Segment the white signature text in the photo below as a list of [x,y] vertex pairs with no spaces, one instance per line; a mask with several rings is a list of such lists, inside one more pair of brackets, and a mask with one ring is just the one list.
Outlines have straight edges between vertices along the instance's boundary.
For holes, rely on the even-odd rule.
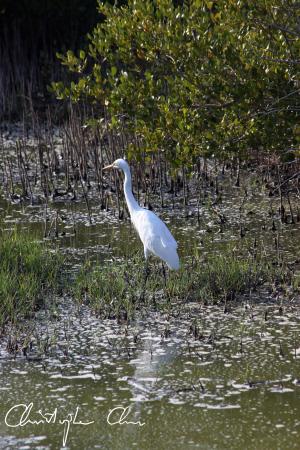
[[136,425],[140,426],[140,427],[145,425],[146,424],[139,421],[135,422],[126,420],[131,411],[130,406],[126,407],[118,406],[111,410],[110,411],[107,417],[107,423],[110,425],[115,425],[120,424],[118,425],[129,424]]
[[51,412],[43,412],[39,409],[36,413],[32,411],[33,407],[33,403],[32,402],[28,404],[18,404],[13,406],[6,414],[5,419],[5,423],[7,426],[12,428],[23,427],[29,424],[34,425],[49,424],[53,424],[58,423],[64,426],[63,433],[63,446],[66,446],[67,441],[71,425],[79,425],[86,426],[94,423],[94,421],[84,422],[78,419],[79,411],[79,406],[76,407],[75,413],[71,413],[67,414],[65,418],[59,419],[58,416],[58,409],[56,408]]

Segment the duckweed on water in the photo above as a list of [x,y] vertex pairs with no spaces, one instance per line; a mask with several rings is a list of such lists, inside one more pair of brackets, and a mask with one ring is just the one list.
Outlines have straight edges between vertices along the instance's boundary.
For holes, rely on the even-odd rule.
[[48,248],[42,242],[38,242],[33,236],[25,232],[17,231],[10,232],[2,231],[0,233],[0,324],[11,322],[16,323],[16,321],[29,315],[34,311],[47,293],[56,289],[59,282],[59,271],[63,262],[63,258],[59,253],[52,251]]
[[103,266],[97,265],[92,265],[90,261],[86,262],[78,274],[73,287],[73,294],[77,300],[89,303],[95,311],[105,317],[127,318],[133,315],[135,310],[145,306],[152,306],[161,308],[182,302],[195,301],[206,303],[226,302],[244,294],[248,294],[266,283],[270,286],[276,284],[280,284],[289,280],[288,271],[281,264],[275,264],[268,258],[258,254],[252,255],[240,249],[238,254],[228,247],[220,254],[214,254],[202,259],[198,256],[192,258],[184,263],[178,272],[168,271],[161,263],[151,264],[149,270],[145,272],[145,264],[142,258],[138,256],[126,261],[111,262]]

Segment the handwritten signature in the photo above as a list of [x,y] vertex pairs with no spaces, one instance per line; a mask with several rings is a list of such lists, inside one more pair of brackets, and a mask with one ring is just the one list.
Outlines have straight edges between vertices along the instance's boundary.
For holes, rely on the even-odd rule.
[[[68,413],[66,417],[62,419],[58,419],[58,408],[56,408],[51,412],[41,412],[43,410],[33,411],[33,404],[32,402],[28,404],[19,404],[15,405],[8,410],[5,417],[5,424],[10,428],[24,427],[29,424],[33,425],[52,424],[58,423],[64,426],[63,435],[63,447],[65,447],[67,442],[71,425],[79,425],[86,426],[95,423],[95,421],[84,422],[78,419],[79,411],[79,406],[76,407],[75,413]],[[131,411],[131,406],[126,407],[118,406],[109,411],[107,418],[107,423],[112,426],[115,425],[137,425],[141,427],[145,425],[145,423],[139,421],[135,422],[126,420]]]
[[[135,422],[130,421],[126,421],[126,419],[129,414],[131,410],[130,406],[126,407],[118,406],[116,407],[110,411],[107,417],[107,423],[110,425],[115,425],[120,424],[118,425],[130,424],[142,426],[146,424],[139,421]],[[115,415],[114,420],[111,416]]]
[[63,446],[66,446],[67,441],[71,425],[81,425],[86,426],[95,422],[93,421],[87,422],[83,422],[79,419],[78,421],[79,407],[76,408],[75,413],[70,413],[63,419],[58,419],[58,409],[56,408],[51,412],[44,413],[40,410],[36,411],[36,416],[38,416],[38,419],[34,419],[30,418],[30,414],[32,414],[33,402],[28,404],[18,404],[13,406],[6,414],[5,419],[5,423],[7,426],[12,428],[23,427],[29,424],[34,425],[49,424],[53,424],[58,423],[64,426],[63,439]]

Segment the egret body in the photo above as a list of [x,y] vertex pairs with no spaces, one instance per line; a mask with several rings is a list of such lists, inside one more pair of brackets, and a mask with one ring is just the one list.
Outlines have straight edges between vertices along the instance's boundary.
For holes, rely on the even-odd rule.
[[152,254],[158,257],[166,263],[171,270],[178,270],[180,265],[177,250],[177,243],[165,223],[152,212],[139,206],[132,192],[132,184],[130,168],[127,162],[123,159],[118,159],[110,165],[104,168],[104,170],[111,169],[123,170],[125,176],[124,181],[124,192],[132,223],[137,231],[144,247],[144,253],[146,262],[150,254]]

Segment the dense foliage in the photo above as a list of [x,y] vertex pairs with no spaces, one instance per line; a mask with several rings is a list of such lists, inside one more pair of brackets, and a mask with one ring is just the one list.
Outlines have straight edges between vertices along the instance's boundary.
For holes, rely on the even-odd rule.
[[54,86],[58,98],[70,98],[76,101],[82,98],[89,99],[99,106],[99,123],[104,114],[108,117],[110,127],[133,136],[131,152],[165,150],[168,159],[175,165],[191,162],[200,155],[237,155],[245,157],[253,150],[278,153],[285,157],[298,149],[300,129],[298,125],[299,97],[299,28],[297,20],[300,6],[295,0],[224,1],[191,0],[175,6],[171,0],[129,0],[128,5],[118,8],[107,3],[98,3],[99,12],[106,18],[95,27],[89,36],[89,46],[84,50],[59,56],[73,74],[71,85],[57,82]]

